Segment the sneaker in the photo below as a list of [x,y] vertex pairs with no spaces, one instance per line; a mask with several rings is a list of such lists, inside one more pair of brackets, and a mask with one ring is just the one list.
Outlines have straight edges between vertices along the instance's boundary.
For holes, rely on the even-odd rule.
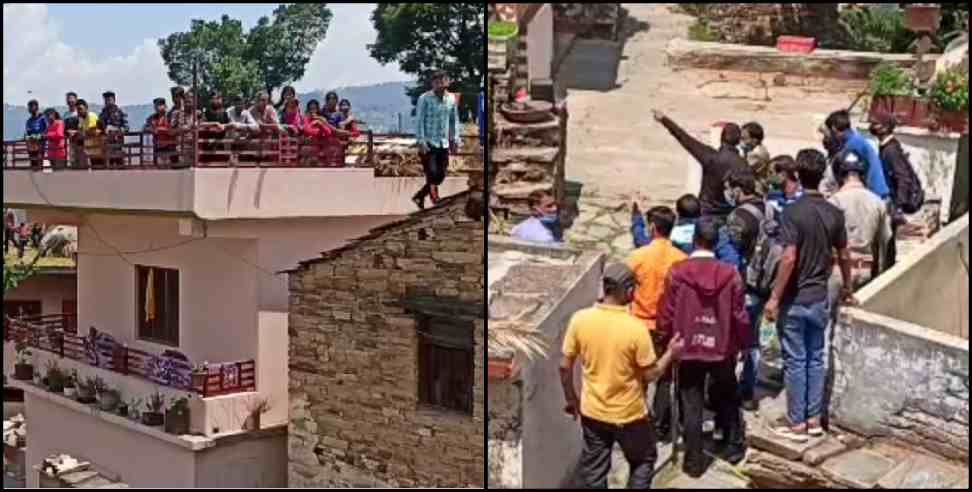
[[737,465],[746,457],[747,449],[747,445],[725,445],[719,449],[718,454],[721,458],[733,465]]
[[794,442],[806,442],[809,440],[809,436],[806,430],[795,429],[788,425],[779,425],[772,428],[773,433],[781,437]]
[[819,437],[825,435],[825,431],[820,424],[819,419],[812,418],[808,420],[807,425],[807,431],[808,435],[815,437]]
[[425,200],[422,198],[417,197],[413,197],[412,200],[420,210],[424,210],[425,208]]
[[715,424],[714,420],[708,419],[709,420],[704,420],[702,426],[702,430],[703,434],[710,433],[712,433],[715,429]]

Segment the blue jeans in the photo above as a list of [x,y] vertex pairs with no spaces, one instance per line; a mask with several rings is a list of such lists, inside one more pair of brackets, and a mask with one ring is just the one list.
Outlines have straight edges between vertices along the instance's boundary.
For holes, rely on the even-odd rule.
[[787,394],[787,417],[791,425],[799,425],[805,423],[809,418],[822,416],[825,379],[825,334],[829,319],[828,300],[809,305],[789,304],[781,307],[777,327],[782,351],[784,371],[784,384]]
[[766,300],[752,294],[746,294],[746,308],[750,321],[752,329],[753,341],[752,346],[742,349],[743,363],[743,367],[739,383],[739,388],[743,400],[749,400],[753,398],[757,381],[757,376],[760,360],[761,347],[760,346],[760,329],[762,314]]

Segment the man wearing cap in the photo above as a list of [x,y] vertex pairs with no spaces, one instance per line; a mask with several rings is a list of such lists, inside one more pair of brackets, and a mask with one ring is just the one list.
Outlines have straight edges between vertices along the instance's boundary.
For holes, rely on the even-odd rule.
[[[678,335],[672,339],[665,354],[659,358],[655,353],[649,334],[643,323],[628,313],[627,305],[631,302],[636,285],[634,273],[625,265],[616,262],[605,269],[603,281],[604,301],[574,314],[565,333],[560,374],[566,401],[565,411],[576,420],[580,416],[584,445],[579,468],[579,475],[587,488],[606,488],[611,464],[611,455],[615,442],[621,446],[630,468],[628,488],[649,489],[657,454],[654,424],[649,419],[645,400],[647,385],[659,379],[679,354],[684,344]],[[579,356],[583,369],[582,396],[578,402],[573,379],[574,365]]]
[[124,140],[124,134],[129,131],[127,116],[116,104],[115,92],[109,91],[103,92],[104,106],[99,116],[99,121],[103,121],[106,129],[107,145],[109,149],[109,157],[108,161],[110,167],[121,167],[124,159],[120,157],[121,153],[121,146]]
[[[884,269],[892,238],[891,219],[884,201],[865,186],[864,181],[867,165],[856,152],[846,151],[839,153],[834,163],[834,173],[840,184],[840,189],[828,200],[844,213],[851,263],[851,275],[854,291],[863,286]],[[840,290],[840,279],[835,270],[831,278],[831,295]]]
[[879,141],[879,152],[887,182],[890,189],[892,230],[892,235],[889,248],[886,255],[882,255],[883,269],[892,267],[896,260],[896,244],[897,228],[906,223],[903,213],[915,213],[924,201],[924,193],[918,177],[907,155],[894,135],[897,122],[893,114],[881,111],[873,115],[870,122],[869,131]]

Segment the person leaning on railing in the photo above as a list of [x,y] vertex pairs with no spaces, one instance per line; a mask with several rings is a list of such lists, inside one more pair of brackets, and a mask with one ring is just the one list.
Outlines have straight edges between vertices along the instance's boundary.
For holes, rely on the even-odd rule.
[[59,113],[53,108],[46,108],[44,114],[47,119],[47,128],[45,136],[47,144],[47,157],[51,164],[52,168],[57,169],[65,167],[67,158],[65,140],[65,124],[61,119]]
[[40,170],[43,166],[43,160],[44,138],[47,128],[47,120],[43,114],[39,113],[39,104],[37,100],[32,100],[28,102],[28,109],[30,116],[26,122],[25,132],[25,136],[31,168]]
[[108,156],[110,167],[121,167],[124,163],[123,155],[124,134],[129,131],[127,116],[116,103],[116,97],[114,92],[110,91],[103,92],[104,107],[99,117],[99,121],[103,121],[105,125],[105,132],[109,155]]
[[178,140],[178,159],[175,163],[174,167],[182,168],[189,167],[193,161],[194,153],[194,139],[193,133],[196,124],[200,119],[200,115],[199,111],[195,109],[193,99],[186,96],[183,100],[183,108],[170,111],[169,115],[171,130]]
[[72,143],[84,154],[77,159],[78,165],[84,165],[85,158],[89,159],[87,166],[94,165],[90,162],[91,154],[91,150],[97,147],[100,156],[100,145],[94,139],[98,130],[98,117],[94,113],[89,111],[87,102],[83,99],[78,99],[76,107],[78,114],[78,124],[77,131],[72,138]]
[[164,98],[154,98],[153,103],[156,112],[147,118],[142,131],[153,134],[154,158],[154,164],[158,165],[161,157],[163,161],[167,160],[169,164],[177,164],[178,158],[176,144],[176,139],[172,133],[170,121],[167,114],[166,101]]
[[214,155],[210,152],[224,150],[224,146],[222,142],[226,135],[226,127],[230,122],[230,118],[226,109],[224,108],[222,95],[217,91],[210,96],[210,106],[203,111],[202,116],[202,122],[199,126],[201,139],[218,141],[216,143],[210,142],[203,143],[200,148],[207,153],[199,157],[202,162],[223,162],[228,161],[228,156],[222,155]]

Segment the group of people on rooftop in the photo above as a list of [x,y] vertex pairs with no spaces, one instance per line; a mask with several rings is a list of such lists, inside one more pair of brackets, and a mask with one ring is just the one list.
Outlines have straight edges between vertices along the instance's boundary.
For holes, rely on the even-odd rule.
[[28,243],[36,250],[40,251],[40,246],[44,236],[45,226],[39,223],[28,224],[22,221],[18,226],[14,212],[7,210],[4,215],[4,247],[3,249],[5,257],[9,252],[11,243],[17,251],[18,258],[23,259]]
[[[658,111],[653,115],[702,166],[701,193],[678,198],[674,209],[660,205],[647,210],[633,199],[632,220],[633,250],[625,262],[607,265],[603,278],[603,299],[595,306],[575,313],[565,333],[561,371],[567,413],[581,420],[585,445],[579,472],[588,487],[605,487],[613,444],[619,442],[631,467],[629,488],[650,487],[659,441],[670,443],[678,425],[684,443],[683,471],[696,478],[705,472],[709,459],[703,449],[703,409],[714,410],[715,454],[735,464],[744,458],[747,447],[743,411],[756,411],[762,320],[773,325],[781,346],[787,415],[772,426],[773,432],[787,440],[803,442],[826,433],[825,391],[827,331],[836,318],[837,305],[855,305],[854,291],[894,264],[896,234],[906,215],[922,208],[925,192],[895,134],[896,118],[884,113],[871,117],[869,130],[879,142],[876,146],[854,129],[848,111],[833,112],[820,128],[824,151],[813,148],[771,158],[763,143],[764,130],[757,122],[724,125],[718,149],[702,143]],[[563,240],[558,202],[548,193],[537,192],[529,197],[533,215],[513,229],[513,236],[526,241],[555,243]],[[583,393],[577,398],[572,370],[579,358],[583,368]],[[650,408],[646,400],[648,384],[654,382],[657,387]],[[672,418],[673,394],[679,401],[678,418]]]
[[[194,98],[181,86],[171,88],[172,107],[168,108],[166,98],[160,97],[153,100],[155,112],[146,119],[142,131],[153,134],[156,163],[188,166],[192,145],[182,145],[182,135],[198,129],[202,138],[211,139],[252,137],[264,131],[274,131],[294,136],[304,136],[318,142],[336,139],[345,142],[360,135],[357,120],[351,111],[351,103],[346,99],[341,100],[336,92],[327,92],[323,108],[318,100],[309,100],[303,111],[293,86],[285,87],[276,106],[270,104],[269,93],[259,92],[250,105],[240,96],[230,97],[230,107],[224,106],[224,97],[217,90],[208,95],[209,103],[204,110],[194,109]],[[29,100],[25,135],[31,167],[41,169],[45,158],[53,168],[82,167],[86,157],[93,168],[102,166],[117,167],[123,165],[124,159],[120,149],[124,136],[130,129],[127,115],[116,103],[116,93],[109,91],[103,93],[104,106],[99,116],[89,111],[88,103],[74,92],[66,93],[67,112],[62,116],[55,108],[47,108],[41,114],[37,100]],[[204,145],[204,150],[216,150],[219,144]],[[212,156],[212,160],[219,160],[221,156]]]

